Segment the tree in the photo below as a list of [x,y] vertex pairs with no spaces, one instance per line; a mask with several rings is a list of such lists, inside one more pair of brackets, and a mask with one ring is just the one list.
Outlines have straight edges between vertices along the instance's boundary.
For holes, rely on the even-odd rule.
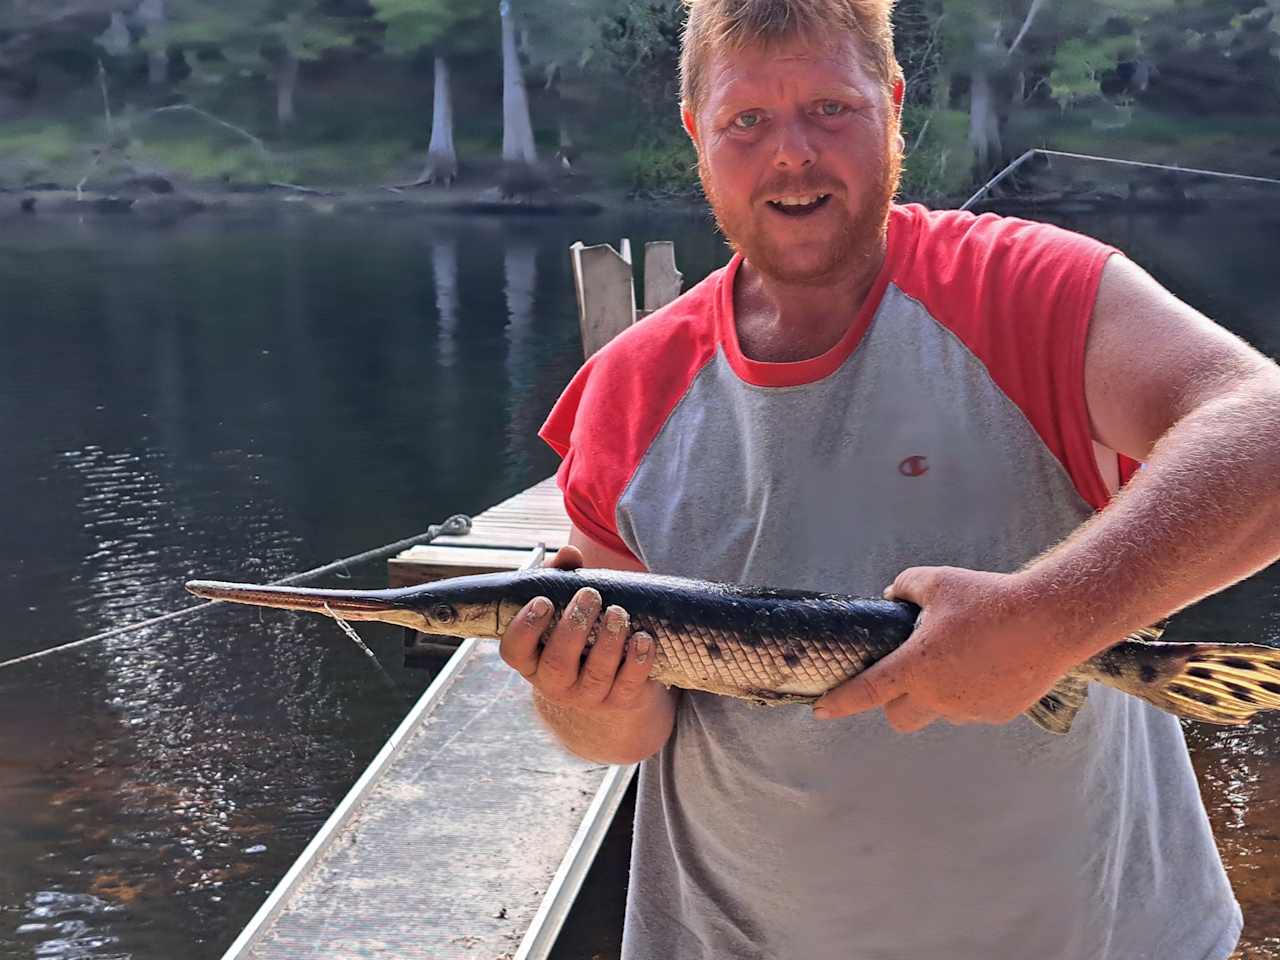
[[474,52],[491,43],[496,25],[491,5],[469,0],[372,0],[378,18],[385,26],[385,44],[392,53],[413,54],[424,49],[434,56],[434,88],[431,132],[426,162],[420,177],[421,181],[451,183],[457,174],[458,162],[454,145],[449,55]]
[[1098,92],[1101,68],[1114,65],[1117,52],[1132,50],[1134,38],[1116,39],[1116,23],[1127,18],[1151,20],[1179,0],[1074,0],[1069,4],[1052,4],[1044,0],[943,0],[942,38],[947,69],[969,79],[969,142],[976,176],[983,176],[1005,159],[1000,115],[1021,108],[1027,99],[1027,74],[1033,69],[1047,71],[1049,88],[1064,107]]
[[[542,75],[542,86],[556,104],[559,133],[558,157],[567,168],[576,154],[566,101],[575,86],[586,98],[595,99],[616,80],[624,79],[625,90],[621,92],[643,116],[649,102],[637,87],[635,72],[654,65],[669,78],[674,78],[684,6],[682,0],[543,0],[522,4],[515,19],[516,49],[533,76]],[[661,99],[665,101],[674,91],[662,90]]]
[[295,98],[301,62],[319,59],[325,52],[352,43],[344,21],[325,15],[323,0],[168,0],[167,21],[145,41],[151,51],[175,46],[208,52],[209,58],[199,58],[193,72],[218,81],[228,73],[250,73],[270,76],[274,84],[277,122],[282,126],[290,125],[296,117]]
[[504,179],[514,192],[522,192],[528,178],[532,178],[532,168],[537,159],[525,86],[515,40],[515,27],[510,0],[500,0],[499,11],[501,21],[503,77],[503,135],[502,158],[507,168]]
[[0,72],[19,74],[28,69],[33,61],[48,44],[82,43],[87,47],[109,24],[114,14],[124,14],[132,5],[134,0],[0,0]]
[[[166,19],[166,11],[165,0],[142,0],[136,11],[136,18],[148,35],[162,33]],[[168,81],[168,50],[153,45],[148,51],[148,73],[149,83],[153,88],[164,87]]]

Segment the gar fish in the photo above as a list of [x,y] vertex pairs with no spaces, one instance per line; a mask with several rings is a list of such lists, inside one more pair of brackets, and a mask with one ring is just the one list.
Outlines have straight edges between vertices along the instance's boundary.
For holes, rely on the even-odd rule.
[[[656,642],[651,678],[664,684],[765,703],[808,703],[898,648],[912,632],[920,608],[908,603],[831,594],[738,586],[669,576],[594,569],[564,570],[541,568],[512,572],[449,578],[420,586],[379,590],[330,590],[199,581],[187,582],[187,590],[203,598],[319,613],[351,620],[375,620],[406,626],[427,634],[460,637],[497,637],[503,633],[526,602],[539,595],[551,599],[556,622],[580,587],[597,589],[605,605],[617,604],[630,612],[630,629],[646,631]],[[1259,710],[1280,709],[1280,649],[1258,644],[1161,643],[1159,629],[1144,629],[1079,665],[1027,712],[1027,716],[1049,732],[1066,733],[1086,698],[1088,681],[1103,683],[1178,715],[1220,724],[1245,723]]]

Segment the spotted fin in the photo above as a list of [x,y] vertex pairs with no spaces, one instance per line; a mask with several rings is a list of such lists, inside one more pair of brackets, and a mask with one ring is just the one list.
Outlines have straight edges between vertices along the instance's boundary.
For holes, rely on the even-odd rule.
[[1087,682],[1073,675],[1067,675],[1051,691],[1025,712],[1026,716],[1047,732],[1058,734],[1066,734],[1070,729],[1075,717],[1084,704],[1088,694]]
[[1244,724],[1258,711],[1280,709],[1280,648],[1257,644],[1172,643],[1128,640],[1095,657],[1082,667],[1091,678],[1138,697],[1162,709],[1184,717],[1217,724]]

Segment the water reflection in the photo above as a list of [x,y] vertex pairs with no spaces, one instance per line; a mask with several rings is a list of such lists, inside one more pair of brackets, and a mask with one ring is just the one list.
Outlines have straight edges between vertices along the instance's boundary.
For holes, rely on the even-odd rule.
[[536,431],[545,412],[531,407],[525,400],[531,393],[537,374],[534,300],[536,283],[536,249],[529,239],[514,234],[506,239],[503,262],[508,322],[505,329],[506,351],[506,442],[504,453],[509,470],[525,472],[530,464],[523,453],[528,449],[527,438]]
[[455,366],[457,353],[458,301],[458,268],[456,242],[455,237],[436,235],[431,241],[431,259],[435,289],[435,300],[437,323],[437,334],[436,345],[439,366],[446,369]]

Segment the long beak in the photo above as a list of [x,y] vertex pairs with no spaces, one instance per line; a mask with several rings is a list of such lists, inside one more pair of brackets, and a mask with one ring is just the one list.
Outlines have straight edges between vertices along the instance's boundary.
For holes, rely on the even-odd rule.
[[186,590],[205,599],[317,613],[352,620],[370,620],[421,628],[424,622],[422,614],[411,608],[407,602],[413,594],[421,594],[412,588],[379,590],[333,590],[280,586],[270,586],[199,580],[186,582]]

